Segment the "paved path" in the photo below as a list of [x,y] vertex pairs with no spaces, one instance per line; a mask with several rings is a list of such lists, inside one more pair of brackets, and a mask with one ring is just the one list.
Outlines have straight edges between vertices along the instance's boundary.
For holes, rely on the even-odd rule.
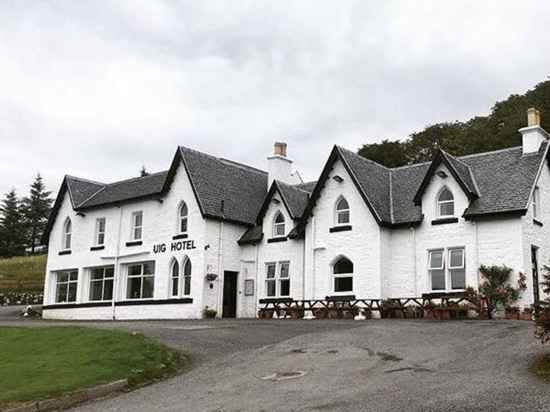
[[[527,369],[534,357],[546,350],[532,338],[532,323],[519,321],[473,321],[445,322],[398,320],[343,321],[204,321],[85,323],[90,326],[125,328],[156,336],[168,344],[196,353],[199,360],[190,372],[118,397],[83,405],[75,410],[80,412],[105,411],[294,411],[455,411],[473,410],[496,411],[523,411],[550,410],[550,385],[531,376]],[[304,377],[275,382],[261,379],[274,373],[285,373],[304,371]],[[22,324],[44,326],[56,324],[52,322],[30,321]],[[0,321],[0,325],[21,323]]]

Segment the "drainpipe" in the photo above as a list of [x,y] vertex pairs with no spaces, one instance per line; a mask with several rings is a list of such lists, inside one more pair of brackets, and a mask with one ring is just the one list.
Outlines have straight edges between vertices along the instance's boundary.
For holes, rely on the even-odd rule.
[[306,286],[306,273],[305,275],[306,269],[306,247],[305,230],[304,233],[304,237],[302,251],[302,300],[305,300]]
[[112,321],[116,320],[115,305],[115,301],[118,295],[118,288],[120,272],[119,267],[120,243],[121,235],[121,231],[123,211],[123,207],[119,206],[120,211],[119,215],[118,230],[116,242],[116,250],[114,264],[113,294],[112,297]]
[[222,259],[223,261],[223,243],[224,221],[224,199],[221,202],[221,210],[222,216],[220,222],[219,228],[218,251],[218,274],[220,281],[220,286],[218,292],[218,307],[220,315],[223,315],[223,287],[224,281],[222,272],[223,264]]
[[259,305],[258,293],[259,289],[258,281],[259,261],[259,246],[261,241],[256,244],[256,260],[255,281],[255,310],[254,315],[255,319],[258,315]]
[[413,227],[411,227],[412,234],[413,248],[413,259],[414,281],[414,293],[415,297],[418,297],[418,292],[417,271],[417,260],[416,239],[416,229]]
[[314,215],[311,220],[312,224],[311,223],[312,236],[311,234],[312,242],[312,266],[311,270],[312,276],[312,286],[311,284],[312,293],[310,298],[315,300],[315,278],[316,274],[315,267],[315,262],[316,232],[316,223]]

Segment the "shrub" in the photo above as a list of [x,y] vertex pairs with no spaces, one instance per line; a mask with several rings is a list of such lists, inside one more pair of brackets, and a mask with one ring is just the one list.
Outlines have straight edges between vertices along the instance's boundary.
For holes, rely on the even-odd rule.
[[500,266],[488,266],[482,265],[479,270],[483,278],[479,288],[479,292],[486,302],[487,308],[487,317],[492,318],[492,312],[499,306],[507,307],[518,300],[522,291],[526,289],[525,281],[525,277],[521,272],[518,281],[518,285],[517,289],[508,283],[512,272],[512,269],[504,265]]
[[203,317],[207,319],[212,319],[216,317],[217,313],[217,311],[213,309],[208,308],[208,306],[206,306],[203,310]]

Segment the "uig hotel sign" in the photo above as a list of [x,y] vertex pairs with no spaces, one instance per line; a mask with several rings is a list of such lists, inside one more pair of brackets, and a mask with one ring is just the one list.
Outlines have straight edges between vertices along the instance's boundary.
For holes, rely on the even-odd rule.
[[193,240],[185,240],[181,241],[172,241],[169,245],[165,243],[153,245],[153,252],[156,254],[160,253],[164,253],[168,251],[173,252],[179,251],[186,250],[196,249],[196,247]]

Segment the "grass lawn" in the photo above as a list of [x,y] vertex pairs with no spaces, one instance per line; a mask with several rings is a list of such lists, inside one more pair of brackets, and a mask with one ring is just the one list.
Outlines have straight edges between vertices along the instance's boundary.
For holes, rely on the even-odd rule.
[[71,327],[18,328],[6,327],[0,329],[0,408],[5,405],[24,401],[35,400],[62,394],[67,391],[79,389],[124,378],[129,378],[130,384],[134,385],[174,373],[185,365],[187,358],[155,341],[140,334],[133,335],[124,332]]
[[17,257],[6,259],[0,259],[0,291],[5,290],[42,290],[44,281],[46,263],[47,259],[47,255],[36,255],[32,256]]

